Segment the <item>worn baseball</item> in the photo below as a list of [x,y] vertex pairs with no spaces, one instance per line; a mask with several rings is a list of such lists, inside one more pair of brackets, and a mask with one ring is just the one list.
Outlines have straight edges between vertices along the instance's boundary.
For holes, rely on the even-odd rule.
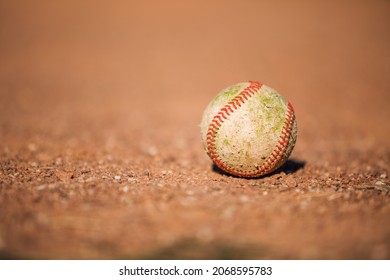
[[204,112],[201,124],[201,137],[204,148],[209,156],[218,167],[224,171],[235,176],[244,177],[259,177],[272,172],[284,164],[290,155],[295,145],[297,137],[297,125],[293,107],[286,99],[275,90],[258,82],[245,82],[233,85],[221,91],[209,104]]

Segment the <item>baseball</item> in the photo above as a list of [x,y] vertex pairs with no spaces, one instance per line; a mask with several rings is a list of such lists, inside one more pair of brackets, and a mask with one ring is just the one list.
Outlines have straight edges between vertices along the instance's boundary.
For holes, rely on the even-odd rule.
[[221,91],[209,104],[205,109],[201,123],[201,137],[204,148],[208,155],[219,168],[232,175],[240,177],[259,177],[272,172],[284,164],[290,155],[295,145],[297,137],[297,125],[293,107],[288,101],[275,90],[258,82],[246,82],[233,85]]

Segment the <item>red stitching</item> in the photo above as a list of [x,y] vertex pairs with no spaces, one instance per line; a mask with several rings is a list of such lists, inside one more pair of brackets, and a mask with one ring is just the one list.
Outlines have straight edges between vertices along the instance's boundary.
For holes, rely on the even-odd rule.
[[291,135],[291,131],[294,123],[295,117],[293,106],[289,102],[287,108],[287,112],[284,124],[278,143],[269,157],[265,160],[264,164],[260,166],[256,166],[256,170],[250,171],[244,171],[231,168],[217,154],[215,144],[216,135],[220,127],[230,114],[240,107],[262,87],[262,84],[258,82],[249,82],[250,84],[239,94],[235,97],[222,108],[219,111],[213,118],[209,126],[206,139],[208,153],[216,165],[221,169],[233,175],[241,177],[258,177],[264,175],[273,169],[281,158],[286,150]]

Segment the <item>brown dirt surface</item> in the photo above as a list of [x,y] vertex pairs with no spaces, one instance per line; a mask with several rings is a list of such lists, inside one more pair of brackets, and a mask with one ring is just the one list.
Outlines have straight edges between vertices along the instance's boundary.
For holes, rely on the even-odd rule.
[[[0,258],[5,259],[390,259],[390,125],[390,70],[390,1],[108,1],[17,1],[0,1]],[[232,84],[249,80],[257,80],[276,89],[294,104],[298,125],[298,141],[290,160],[274,174],[257,179],[243,179],[225,175],[214,168],[201,146],[199,125],[204,108],[218,91]]]

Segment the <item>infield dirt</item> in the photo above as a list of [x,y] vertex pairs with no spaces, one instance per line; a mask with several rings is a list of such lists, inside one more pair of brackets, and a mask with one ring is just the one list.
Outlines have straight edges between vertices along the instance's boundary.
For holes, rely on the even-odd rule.
[[[388,123],[390,119],[390,36],[390,1],[198,1],[109,1],[6,1],[0,1],[0,259],[325,259],[390,259],[390,132]],[[276,89],[294,105],[298,126],[297,144],[289,161],[275,173],[258,179],[243,179],[224,175],[213,167],[201,144],[199,126],[204,108],[220,90],[232,84],[250,80],[257,80]]]

